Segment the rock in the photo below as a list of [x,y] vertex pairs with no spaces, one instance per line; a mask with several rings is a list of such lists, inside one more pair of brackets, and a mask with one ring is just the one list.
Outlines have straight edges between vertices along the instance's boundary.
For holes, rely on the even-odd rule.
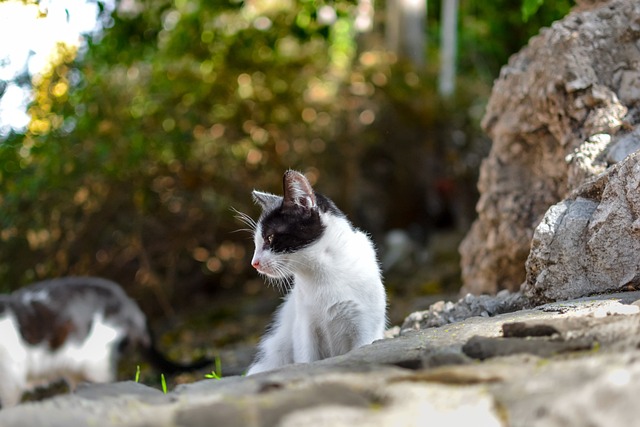
[[443,349],[427,349],[424,353],[421,363],[421,368],[434,368],[452,365],[463,365],[471,362],[471,359],[464,354],[454,349],[448,348]]
[[483,295],[477,296],[468,294],[463,298],[459,299],[456,303],[441,301],[431,305],[428,310],[411,313],[404,321],[400,329],[399,334],[401,335],[411,330],[417,330],[440,326],[460,321],[475,316],[493,316],[498,314],[511,312],[525,308],[531,305],[530,301],[526,297],[519,293],[511,293],[507,291],[501,291],[495,296]]
[[554,325],[550,325],[546,323],[522,322],[515,322],[513,323],[507,323],[503,324],[503,336],[507,338],[514,337],[522,338],[529,337],[542,337],[551,336],[555,334],[559,334],[559,330]]
[[[464,293],[493,294],[502,288],[517,292],[528,274],[525,267],[534,230],[550,207],[560,202],[572,192],[607,169],[614,162],[619,162],[639,145],[637,134],[630,131],[640,122],[640,88],[637,68],[640,58],[637,42],[640,32],[640,3],[633,0],[616,0],[608,2],[582,1],[580,8],[531,39],[528,46],[512,57],[495,83],[482,125],[493,141],[491,152],[482,164],[479,182],[480,199],[477,205],[478,218],[460,246]],[[577,204],[570,213],[577,222],[586,211],[576,212]],[[566,209],[566,205],[556,209],[555,216]]]
[[241,427],[254,425],[267,426],[277,425],[286,415],[312,408],[328,406],[335,406],[346,409],[366,409],[377,403],[378,397],[371,393],[338,383],[325,382],[317,384],[309,384],[305,387],[274,387],[263,389],[256,395],[236,396],[232,399],[222,399],[217,402],[198,405],[192,405],[176,412],[175,419],[175,424],[179,426],[197,426],[216,425],[232,427]]
[[[249,377],[229,377],[218,380],[206,380],[180,386],[166,394],[134,382],[84,386],[74,393],[38,402],[29,402],[0,411],[0,426],[48,426],[192,427],[213,425],[236,426],[379,426],[465,425],[472,419],[474,426],[583,426],[634,425],[637,414],[636,396],[640,389],[640,367],[638,363],[640,335],[639,291],[546,304],[539,307],[487,317],[477,316],[447,325],[410,332],[394,339],[384,339],[341,356],[309,364],[299,364]],[[484,343],[482,357],[473,361],[462,351],[479,342]],[[550,343],[556,343],[561,351],[538,351],[534,347],[550,348]],[[580,342],[599,343],[594,348],[577,346]],[[521,344],[505,346],[504,342]]]
[[607,155],[607,162],[610,164],[614,164],[619,162],[634,152],[640,150],[640,126],[632,132],[623,136],[610,146]]
[[142,384],[131,381],[123,381],[125,382],[98,384],[90,384],[84,383],[79,386],[74,395],[85,400],[100,400],[114,397],[119,398],[126,397],[150,403],[165,403],[169,399],[159,390],[151,388]]
[[595,341],[583,340],[559,341],[552,341],[541,339],[499,338],[491,338],[475,336],[470,339],[462,348],[463,352],[468,356],[474,359],[484,360],[489,358],[524,353],[546,358],[563,353],[568,352],[593,349]]
[[[578,358],[571,356],[560,357],[556,360],[533,358],[529,356],[513,359],[513,362],[520,361],[522,367],[514,373],[510,381],[490,385],[491,392],[502,407],[508,408],[505,412],[506,425],[511,427],[628,426],[637,424],[637,410],[629,397],[640,391],[640,367],[634,359],[638,356],[632,352],[619,354],[595,352],[593,356]],[[490,367],[495,362],[499,365],[504,365],[504,358],[496,358],[484,363]]]
[[522,290],[527,297],[539,302],[569,299],[596,293],[612,292],[640,286],[640,152],[635,152],[597,178],[588,182],[574,192],[566,199],[550,208],[535,231],[531,246],[531,252],[526,263],[527,278]]
[[622,72],[619,92],[620,94],[620,101],[627,105],[637,104],[640,100],[640,71],[633,71],[627,70]]

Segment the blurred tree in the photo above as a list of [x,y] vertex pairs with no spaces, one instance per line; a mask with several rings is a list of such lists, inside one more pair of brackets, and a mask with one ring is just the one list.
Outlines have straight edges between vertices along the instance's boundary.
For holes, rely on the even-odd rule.
[[399,57],[406,57],[417,67],[421,67],[425,66],[426,44],[425,24],[427,14],[428,0],[398,0],[388,2],[386,5],[385,35],[387,48]]
[[457,50],[458,16],[459,4],[458,0],[443,0],[442,15],[441,19],[442,25],[440,49],[440,71],[438,83],[439,93],[442,97],[449,98],[454,94],[455,88],[456,65]]

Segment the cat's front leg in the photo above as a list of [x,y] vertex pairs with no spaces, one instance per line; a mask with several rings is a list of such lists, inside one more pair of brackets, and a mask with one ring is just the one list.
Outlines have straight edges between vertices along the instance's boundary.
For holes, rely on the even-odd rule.
[[253,363],[249,368],[246,375],[253,375],[262,372],[273,370],[289,364],[293,363],[292,345],[290,338],[286,337],[282,334],[275,333],[264,337],[258,348],[258,353]]
[[308,363],[325,358],[328,354],[324,349],[326,340],[320,322],[311,320],[308,316],[300,315],[293,330],[293,339],[294,363]]
[[370,343],[377,338],[372,332],[370,322],[366,315],[356,302],[347,300],[348,301],[342,301],[331,306],[328,311],[328,316],[329,320],[327,324],[329,356],[335,356],[344,354],[354,349]]
[[246,375],[251,375],[266,371],[270,371],[294,362],[292,334],[292,327],[294,315],[293,311],[293,307],[287,299],[280,307],[275,315],[275,319],[268,332],[261,341],[258,347],[258,353],[254,361],[247,371]]

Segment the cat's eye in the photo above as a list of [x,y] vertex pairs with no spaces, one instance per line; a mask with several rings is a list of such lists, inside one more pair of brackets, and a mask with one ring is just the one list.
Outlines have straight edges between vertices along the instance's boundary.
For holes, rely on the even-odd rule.
[[266,238],[266,242],[270,245],[272,244],[274,237],[274,235],[272,234],[268,234]]

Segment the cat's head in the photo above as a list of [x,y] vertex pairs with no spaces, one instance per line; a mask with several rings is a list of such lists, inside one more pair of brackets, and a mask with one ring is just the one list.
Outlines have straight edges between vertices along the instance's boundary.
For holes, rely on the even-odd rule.
[[295,254],[306,249],[321,238],[326,227],[321,214],[329,209],[339,212],[330,200],[315,192],[304,175],[298,172],[290,170],[283,175],[283,197],[258,191],[253,191],[253,198],[262,208],[263,212],[255,227],[254,241],[255,249],[251,265],[260,273],[272,278],[285,279],[293,275],[299,265],[300,260],[295,258]]

